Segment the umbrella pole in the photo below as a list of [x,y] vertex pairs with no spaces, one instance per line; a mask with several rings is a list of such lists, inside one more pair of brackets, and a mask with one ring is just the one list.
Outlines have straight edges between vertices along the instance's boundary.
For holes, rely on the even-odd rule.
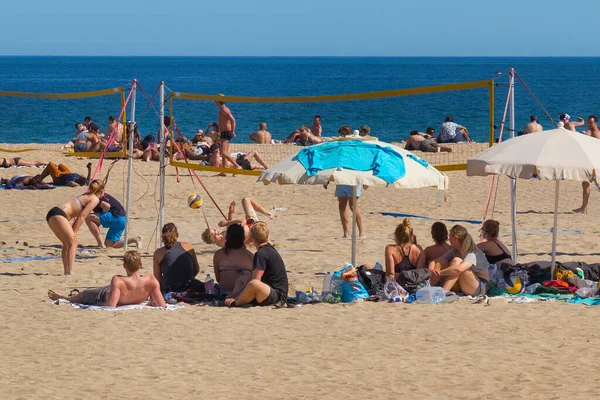
[[551,280],[554,276],[554,272],[556,261],[556,251],[557,233],[558,211],[559,189],[560,180],[556,180],[555,197],[554,220],[552,240],[552,248],[551,271]]
[[356,267],[356,230],[357,224],[356,220],[357,198],[357,186],[353,186],[353,198],[352,227],[352,255],[351,259],[352,261],[352,265]]
[[517,200],[516,193],[516,178],[510,178],[511,194],[511,210],[512,232],[512,254],[513,264],[516,264],[518,262],[517,257],[518,257],[517,236],[517,225],[516,218],[517,220],[516,201]]

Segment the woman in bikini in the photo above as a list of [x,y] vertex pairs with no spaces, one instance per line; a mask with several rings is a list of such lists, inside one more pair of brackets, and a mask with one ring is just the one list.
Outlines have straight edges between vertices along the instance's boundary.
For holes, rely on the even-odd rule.
[[[431,227],[431,234],[434,244],[425,248],[418,259],[417,268],[427,268],[430,262],[440,257],[450,250],[452,248],[448,243],[448,230],[445,224],[441,222],[435,222]],[[438,282],[434,279],[438,277],[431,277],[434,278],[431,282],[432,286]]]
[[[250,233],[250,229],[254,223],[260,221],[256,212],[257,211],[270,218],[274,217],[273,212],[268,211],[254,200],[249,197],[244,197],[242,200],[242,204],[245,214],[245,219],[241,220],[237,219],[233,219],[236,204],[234,200],[229,206],[228,219],[222,221],[218,223],[218,227],[227,227],[233,224],[239,224],[243,227],[245,234],[245,243],[248,244],[252,242]],[[220,232],[214,228],[207,228],[201,235],[203,241],[208,244],[215,244],[221,248],[225,247],[226,239],[224,232]]]
[[486,220],[481,229],[482,236],[485,241],[476,245],[485,255],[489,263],[499,266],[503,263],[508,263],[512,264],[512,258],[508,249],[498,238],[499,232],[499,222],[495,220]]
[[386,279],[392,276],[395,280],[401,272],[408,270],[416,269],[419,258],[422,252],[422,248],[418,245],[414,243],[413,229],[408,218],[405,218],[396,228],[394,234],[395,244],[387,245],[385,249],[385,257]]
[[17,166],[28,167],[33,167],[46,166],[49,162],[33,161],[26,161],[17,156],[13,158],[3,158],[0,164],[0,168],[8,168]]
[[250,280],[253,268],[253,253],[245,247],[245,232],[243,226],[239,224],[231,224],[227,229],[225,237],[225,246],[214,254],[213,261],[214,271],[221,290],[227,292],[232,297],[236,297],[243,289],[248,281]]
[[[57,207],[53,207],[48,213],[46,217],[47,222],[50,228],[62,244],[62,258],[65,276],[71,274],[74,265],[77,247],[78,243],[77,232],[87,216],[97,207],[100,201],[99,198],[103,196],[105,183],[101,180],[94,180],[90,184],[87,192],[64,203]],[[76,218],[72,226],[70,220]]]

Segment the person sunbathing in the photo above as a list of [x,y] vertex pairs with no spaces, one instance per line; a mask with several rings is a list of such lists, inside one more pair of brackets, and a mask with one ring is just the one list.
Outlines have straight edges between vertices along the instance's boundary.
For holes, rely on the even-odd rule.
[[162,229],[162,241],[165,245],[155,251],[153,257],[153,272],[155,277],[160,284],[161,291],[164,293],[171,292],[181,292],[190,289],[199,282],[194,279],[200,270],[195,251],[190,243],[178,241],[179,236],[176,226],[172,223],[166,223]]
[[2,158],[2,162],[0,164],[0,168],[7,168],[20,166],[21,167],[38,167],[45,166],[49,163],[40,161],[26,161],[19,157],[12,158]]
[[[441,146],[433,136],[426,133],[423,133],[416,130],[412,130],[410,134],[406,141],[405,150],[419,150],[423,152],[451,152],[452,148],[448,146]],[[433,130],[433,128],[428,128],[428,131]]]
[[90,123],[89,130],[87,135],[88,143],[88,152],[102,152],[106,146],[104,139],[100,134],[100,127],[94,123]]
[[56,300],[63,299],[73,303],[79,303],[89,305],[112,307],[144,303],[150,296],[151,300],[147,305],[150,306],[167,307],[161,292],[159,283],[153,275],[140,275],[139,271],[142,265],[141,256],[137,251],[131,250],[126,252],[123,258],[123,266],[126,272],[126,276],[118,275],[113,276],[110,285],[103,287],[92,289],[87,289],[80,292],[77,289],[77,294],[70,296],[66,296],[52,290],[48,290],[48,297],[52,300]]
[[261,306],[267,306],[274,305],[279,308],[283,308],[287,307],[288,284],[288,277],[283,260],[278,252],[269,242],[269,229],[266,223],[262,222],[258,222],[252,227],[251,232],[253,241],[257,250],[253,258],[253,269],[251,279],[246,285],[240,294],[234,297],[228,296],[225,301],[225,305],[230,307],[235,306],[239,306],[251,303]]
[[[233,224],[239,224],[243,227],[245,234],[245,238],[246,244],[251,243],[250,227],[254,224],[260,221],[256,212],[257,211],[270,218],[274,217],[273,213],[268,211],[254,200],[247,196],[242,199],[242,206],[244,210],[245,216],[243,220],[233,219],[233,215],[235,211],[236,203],[232,201],[229,207],[228,214],[228,218],[219,222],[218,227],[226,227]],[[225,247],[226,239],[224,234],[213,228],[207,228],[201,235],[203,241],[208,244],[215,244],[221,248]]]
[[160,156],[158,144],[156,143],[153,135],[148,135],[143,139],[141,143],[141,147],[143,150],[142,159],[147,162],[151,160],[156,161],[160,161]]
[[220,289],[226,293],[230,293],[232,297],[236,297],[246,285],[250,278],[253,268],[253,253],[245,247],[245,232],[244,227],[240,224],[232,224],[228,226],[225,236],[225,243],[224,248],[218,250],[213,257],[213,263],[216,279],[219,284]]
[[[225,168],[233,168],[249,170],[257,170],[268,169],[268,165],[264,161],[258,152],[253,150],[248,153],[230,153],[231,157],[235,157],[235,164],[233,164],[229,161],[225,159]],[[209,164],[216,167],[222,167],[222,157],[219,145],[214,143],[210,148],[209,155]]]
[[90,163],[86,164],[87,172],[87,176],[85,177],[76,173],[72,173],[70,169],[66,165],[62,164],[57,165],[51,161],[39,176],[40,176],[42,180],[49,176],[51,177],[54,185],[57,186],[62,186],[77,187],[87,185],[91,177],[91,170],[92,164]]
[[[46,220],[51,230],[62,243],[62,259],[65,275],[71,274],[74,265],[78,241],[77,233],[81,225],[85,219],[98,205],[100,201],[99,198],[104,195],[104,182],[100,180],[95,180],[90,183],[87,192],[51,209],[46,216]],[[70,221],[75,217],[73,225]]]
[[385,265],[386,279],[392,276],[395,280],[401,272],[417,268],[417,262],[423,249],[417,244],[415,244],[413,229],[408,218],[405,218],[396,228],[394,234],[395,243],[387,245],[385,249]]
[[432,277],[437,277],[442,287],[445,291],[460,291],[466,295],[478,296],[485,295],[487,291],[487,284],[489,280],[489,263],[482,251],[478,249],[471,236],[465,228],[460,225],[454,225],[449,232],[449,240],[452,248],[444,255],[429,263],[428,267],[431,273]]
[[0,180],[0,184],[5,186],[8,189],[19,189],[23,190],[28,189],[32,190],[37,189],[47,189],[52,188],[52,186],[43,182],[39,175],[32,176],[24,174],[16,175],[9,179],[1,178]]
[[495,220],[486,220],[483,224],[481,230],[482,236],[485,241],[476,246],[484,253],[486,258],[490,264],[494,264],[498,266],[503,263],[507,263],[512,264],[512,258],[508,249],[498,238],[499,232],[499,222]]
[[316,135],[311,132],[307,125],[303,125],[302,127],[298,129],[293,131],[282,143],[295,143],[302,146],[307,146],[315,144],[323,143],[324,139],[321,137]]
[[[448,230],[445,224],[441,222],[434,222],[431,227],[431,236],[434,242],[434,244],[425,248],[418,259],[417,266],[419,268],[427,268],[430,262],[442,256],[450,250],[451,246],[447,243],[448,237]],[[431,283],[436,285],[437,281]]]

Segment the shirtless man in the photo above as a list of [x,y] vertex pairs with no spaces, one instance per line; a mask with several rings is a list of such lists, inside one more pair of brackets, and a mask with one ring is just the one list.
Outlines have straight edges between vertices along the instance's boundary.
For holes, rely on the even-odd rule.
[[[248,153],[233,153],[236,157],[236,165],[240,165],[241,169],[250,170],[268,169],[268,165],[264,161],[258,152],[253,150]],[[209,163],[213,166],[218,167],[223,165],[223,157],[218,144],[214,144],[210,146],[209,153]],[[224,163],[226,168],[233,168],[232,164],[227,161]]]
[[221,135],[220,136],[220,142],[222,153],[222,168],[226,168],[226,161],[230,162],[236,169],[242,169],[231,156],[229,146],[232,139],[236,137],[235,130],[236,126],[236,122],[229,108],[221,101],[214,102],[219,110],[218,118],[218,122]]
[[313,124],[310,128],[310,132],[315,136],[321,138],[322,136],[321,115],[315,115],[313,120]]
[[18,174],[9,179],[1,178],[0,181],[0,185],[5,185],[7,189],[47,189],[52,188],[52,186],[43,182],[39,175],[31,176],[23,174]]
[[419,150],[425,152],[451,152],[453,148],[446,146],[441,146],[434,137],[428,134],[413,130],[407,139],[407,143],[405,148],[408,150]]
[[526,134],[535,132],[539,132],[543,130],[542,126],[538,123],[537,116],[532,114],[530,117],[530,123],[528,123],[525,127],[522,134]]
[[48,295],[51,300],[55,300],[64,299],[70,302],[91,305],[113,307],[136,304],[140,304],[150,297],[153,299],[147,304],[150,306],[167,307],[160,290],[160,286],[153,274],[140,276],[139,271],[142,265],[141,256],[137,251],[132,250],[126,252],[123,258],[123,267],[125,268],[127,276],[116,275],[113,277],[109,286],[92,289],[88,289],[71,296],[66,296],[49,289]]
[[570,120],[570,116],[567,114],[561,114],[559,117],[560,122],[563,122],[564,126],[564,128],[570,130],[574,132],[576,132],[576,127],[582,126],[584,125],[584,121],[581,117],[577,117],[578,121],[579,122],[571,122]]
[[[219,222],[218,227],[227,227],[233,224],[240,224],[244,228],[246,243],[247,244],[251,242],[250,228],[254,224],[259,221],[256,211],[272,219],[274,216],[273,212],[269,212],[262,206],[254,200],[247,196],[242,199],[242,205],[244,210],[245,216],[243,220],[233,218],[236,205],[235,201],[232,201],[229,207],[228,214],[228,218]],[[225,236],[224,232],[218,232],[218,230],[213,228],[207,228],[201,235],[203,241],[208,244],[215,244],[220,247],[225,247]]]
[[256,142],[258,144],[270,144],[271,142],[271,135],[267,130],[267,125],[264,121],[259,124],[259,131],[255,132],[249,136],[249,140]]
[[117,122],[116,117],[112,115],[108,117],[108,125],[106,135],[109,139],[114,131],[115,137],[115,141],[112,145],[122,150],[123,146],[123,130],[124,132],[123,124]]
[[[579,208],[573,210],[573,212],[578,213],[587,213],[587,208],[589,200],[590,194],[590,182],[586,181],[582,181],[582,186],[583,191],[582,198],[582,206]],[[598,117],[595,115],[589,115],[587,122],[588,132],[587,134],[597,139],[600,139],[600,130],[598,127]],[[594,177],[592,180],[597,186],[600,191],[600,187]]]

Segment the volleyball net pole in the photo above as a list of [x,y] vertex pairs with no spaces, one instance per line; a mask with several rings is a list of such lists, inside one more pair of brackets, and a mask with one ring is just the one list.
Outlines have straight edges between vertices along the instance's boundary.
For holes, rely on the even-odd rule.
[[131,103],[131,122],[127,122],[128,140],[128,175],[127,182],[126,205],[126,227],[124,235],[124,250],[128,251],[128,243],[130,223],[130,213],[131,197],[132,185],[133,163],[133,152],[134,140],[135,124],[136,102],[136,92],[137,80],[133,79]]
[[[511,203],[512,240],[512,259],[515,264],[518,262],[517,259],[518,248],[517,243],[517,224],[516,219],[517,215],[516,204],[517,198],[516,177],[510,177]],[[514,81],[515,73],[514,68],[510,68],[509,71],[510,109],[509,117],[510,125],[510,130],[509,137],[513,139],[515,130],[515,114],[514,91]]]
[[164,114],[165,110],[164,108],[165,98],[164,81],[160,81],[160,90],[159,97],[160,101],[159,124],[159,132],[158,136],[159,140],[160,162],[160,192],[159,215],[158,225],[156,239],[156,249],[160,248],[161,240],[161,235],[160,233],[164,224],[165,189],[165,154],[166,138],[164,134]]

